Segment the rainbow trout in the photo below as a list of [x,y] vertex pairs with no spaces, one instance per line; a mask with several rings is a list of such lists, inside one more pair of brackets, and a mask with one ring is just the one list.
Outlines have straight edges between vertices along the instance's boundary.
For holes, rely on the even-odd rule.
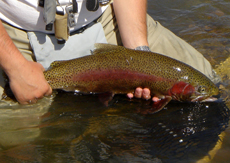
[[161,110],[170,100],[187,101],[201,101],[219,93],[218,89],[211,80],[201,73],[190,66],[181,62],[163,55],[151,52],[133,50],[118,46],[106,44],[95,44],[96,49],[92,53],[94,54],[84,57],[66,61],[57,61],[53,62],[48,70],[44,72],[45,77],[46,79],[53,89],[60,89],[70,91],[75,91],[85,93],[97,93],[110,92],[114,94],[124,94],[132,92],[138,87],[149,88],[152,96],[156,96],[162,99],[158,102],[155,102],[153,106],[154,108],[154,112]]

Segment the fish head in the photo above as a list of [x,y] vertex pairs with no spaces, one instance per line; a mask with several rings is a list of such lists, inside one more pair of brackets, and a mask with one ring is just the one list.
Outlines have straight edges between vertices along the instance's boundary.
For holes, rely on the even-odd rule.
[[180,101],[189,101],[193,102],[198,101],[213,101],[217,99],[211,96],[218,95],[219,93],[219,89],[212,83],[209,84],[211,85],[204,85],[206,84],[200,85],[196,85],[182,81],[180,81],[173,85],[173,87],[169,90],[168,94],[172,96],[173,99]]
[[191,95],[191,100],[192,102],[199,101],[205,102],[209,101],[213,101],[218,100],[214,97],[212,96],[215,96],[219,94],[219,90],[218,87],[216,87],[212,82],[209,86],[205,85],[199,85],[195,87],[195,91],[193,95],[192,97]]

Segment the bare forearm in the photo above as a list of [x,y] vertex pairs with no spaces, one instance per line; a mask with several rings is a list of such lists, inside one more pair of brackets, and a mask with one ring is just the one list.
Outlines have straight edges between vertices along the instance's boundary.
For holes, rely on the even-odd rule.
[[117,19],[118,25],[122,40],[124,46],[128,48],[135,48],[138,46],[144,46],[148,45],[147,38],[146,14],[147,6],[147,0],[114,0],[113,4],[114,6],[115,14]]
[[[139,46],[148,46],[147,35],[147,25],[146,21],[147,9],[147,0],[114,0],[113,3],[116,17],[123,44],[125,47],[134,49],[135,48]],[[150,99],[151,98],[150,94],[150,90],[146,88],[144,89],[140,88],[136,88],[135,92],[134,94],[130,93],[126,95],[130,98],[133,98],[134,96],[138,98]]]
[[0,65],[6,73],[12,73],[10,72],[18,66],[23,65],[23,64],[26,60],[19,51],[16,47],[6,31],[2,24],[2,23],[0,19]]

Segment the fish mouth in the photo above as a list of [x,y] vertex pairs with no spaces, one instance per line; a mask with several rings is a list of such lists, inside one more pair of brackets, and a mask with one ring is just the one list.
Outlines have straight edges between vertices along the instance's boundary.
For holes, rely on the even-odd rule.
[[220,94],[216,94],[218,95],[214,95],[210,97],[208,97],[205,99],[200,102],[211,102],[216,101],[220,98]]
[[218,100],[218,98],[213,97],[209,97],[205,99],[200,102],[213,102]]
[[213,96],[209,97],[210,96],[199,95],[201,96],[197,96],[194,98],[192,98],[191,102],[198,102],[196,101],[205,102],[213,102],[218,100],[218,97],[217,96]]

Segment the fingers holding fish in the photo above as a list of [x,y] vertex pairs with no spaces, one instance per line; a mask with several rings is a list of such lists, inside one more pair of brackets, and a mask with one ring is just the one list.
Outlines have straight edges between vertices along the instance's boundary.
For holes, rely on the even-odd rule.
[[127,97],[131,99],[134,97],[133,93],[127,93]]
[[50,85],[49,84],[46,92],[44,95],[46,97],[51,95],[52,93],[52,89]]
[[24,105],[25,104],[33,104],[37,103],[38,100],[44,98],[42,97],[48,96],[52,94],[52,90],[51,87],[47,87],[47,90],[46,88],[45,93],[38,91],[34,90],[33,95],[31,96],[27,95],[29,96],[19,96],[21,97],[16,100],[19,102],[19,103]]
[[49,85],[45,91],[45,93],[39,92],[37,93],[35,97],[28,101],[28,104],[33,104],[37,103],[38,100],[51,95],[52,93],[52,89]]
[[134,98],[132,97],[141,98],[148,100],[151,98],[150,94],[150,90],[147,88],[141,89],[143,88],[140,87],[136,88],[134,95],[133,93],[128,93],[127,96],[129,98]]
[[143,89],[139,87],[137,88],[136,89],[134,95],[136,98],[142,98],[148,100],[151,98],[150,91],[148,88],[145,88]]
[[142,98],[148,100],[151,98],[150,91],[148,88],[144,88],[142,92]]
[[142,97],[143,89],[139,87],[137,88],[136,89],[134,95],[136,98],[141,98]]
[[33,104],[37,103],[37,100],[39,99],[36,98],[28,101],[26,102],[29,104]]
[[23,104],[34,104],[38,102],[38,100],[51,95],[52,93],[52,89],[53,88],[49,87],[46,92],[48,93],[42,94],[37,94],[37,96],[33,98],[31,98],[31,99],[26,101],[25,103],[20,103]]

